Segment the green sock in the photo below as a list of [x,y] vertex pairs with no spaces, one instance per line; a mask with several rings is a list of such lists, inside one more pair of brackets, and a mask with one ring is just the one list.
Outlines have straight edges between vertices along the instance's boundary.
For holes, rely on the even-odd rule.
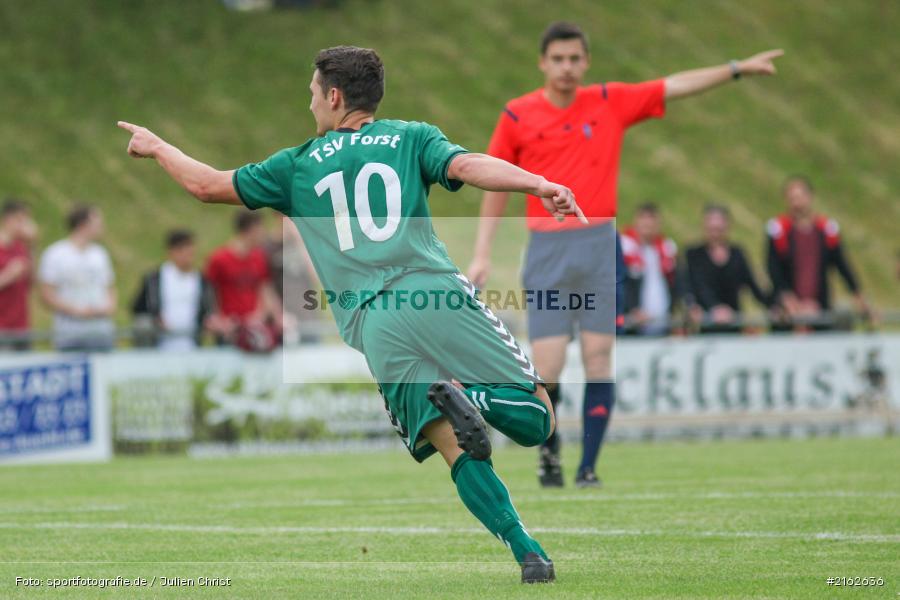
[[467,386],[465,392],[472,402],[480,411],[486,422],[520,445],[528,447],[542,444],[550,435],[550,416],[543,402],[532,394],[518,387],[506,385],[475,385]]
[[464,452],[455,462],[451,470],[451,476],[456,485],[460,498],[473,515],[494,535],[510,548],[517,561],[521,563],[525,555],[530,552],[536,552],[546,559],[546,555],[539,543],[530,536],[524,528],[516,511],[512,504],[507,488],[494,471],[490,460],[484,461],[477,461]]

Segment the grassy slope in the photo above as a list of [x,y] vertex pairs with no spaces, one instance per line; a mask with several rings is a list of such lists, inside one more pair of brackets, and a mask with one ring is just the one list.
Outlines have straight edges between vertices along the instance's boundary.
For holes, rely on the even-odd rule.
[[[538,86],[534,44],[543,26],[554,17],[580,21],[593,36],[594,62],[590,80],[640,80],[777,46],[787,49],[778,80],[752,81],[671,107],[668,119],[643,125],[628,135],[619,190],[625,218],[640,199],[653,198],[665,206],[669,230],[684,243],[694,237],[699,206],[710,200],[728,201],[737,216],[736,236],[759,258],[764,220],[780,208],[778,186],[787,172],[809,172],[819,185],[822,209],[840,220],[865,284],[881,302],[897,304],[893,275],[900,188],[900,114],[895,109],[900,90],[899,4],[892,2],[757,1],[600,3],[583,0],[540,2],[445,0],[438,11],[431,2],[346,0],[340,10],[254,14],[229,14],[215,0],[71,1],[0,2],[0,194],[19,194],[36,204],[46,243],[61,234],[61,214],[75,197],[103,205],[111,226],[108,242],[117,263],[123,293],[130,298],[138,273],[157,261],[162,230],[186,223],[202,231],[201,245],[208,250],[229,234],[229,210],[205,209],[189,201],[149,163],[132,163],[122,151],[126,137],[113,126],[119,117],[146,124],[195,155],[224,168],[257,159],[278,148],[295,144],[311,134],[306,87],[314,50],[340,42],[374,46],[384,55],[388,70],[388,94],[381,115],[438,122],[454,141],[482,150],[503,101]],[[433,196],[437,214],[463,216],[476,214],[480,195],[469,189],[455,196],[439,190]],[[456,260],[467,263],[472,229],[468,221],[445,226]],[[512,282],[518,258],[519,231],[507,241],[499,280]]]
[[[420,467],[399,451],[392,453],[214,460],[174,458],[130,458],[103,465],[16,467],[0,469],[0,597],[33,598],[36,593],[14,588],[15,577],[138,576],[232,577],[232,589],[143,590],[138,597],[343,598],[545,598],[549,590],[522,588],[507,550],[482,530],[459,503],[444,466],[437,458]],[[853,591],[825,586],[826,576],[883,576],[886,587],[856,590],[856,596],[887,598],[898,593],[898,523],[897,440],[822,439],[803,441],[756,441],[692,444],[613,445],[606,450],[603,465],[606,490],[537,491],[531,449],[503,450],[494,462],[507,483],[525,521],[556,561],[559,577],[551,596],[563,598],[844,598]],[[95,589],[51,593],[45,586],[43,597],[98,597]],[[824,532],[864,537],[840,540],[814,538]],[[430,527],[451,532],[411,534],[401,529]],[[379,532],[327,531],[355,527],[388,528]],[[136,597],[134,591],[110,590],[112,597]],[[565,458],[571,467],[575,448]]]

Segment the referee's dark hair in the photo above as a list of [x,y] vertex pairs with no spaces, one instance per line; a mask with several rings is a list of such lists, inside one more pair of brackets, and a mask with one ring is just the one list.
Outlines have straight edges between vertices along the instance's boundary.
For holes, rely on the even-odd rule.
[[234,223],[235,231],[239,233],[244,233],[262,222],[262,218],[260,214],[246,210],[241,210],[236,214]]
[[319,73],[320,82],[323,92],[327,94],[332,87],[342,91],[347,109],[375,113],[384,95],[384,65],[375,50],[351,46],[338,46],[321,50],[316,57],[314,63]]
[[590,53],[588,39],[586,35],[579,26],[573,23],[564,21],[558,21],[550,24],[545,30],[541,39],[541,55],[546,54],[547,48],[553,41],[577,39],[581,41],[583,47],[586,54]]
[[173,229],[168,232],[166,236],[166,248],[170,250],[182,247],[189,244],[192,244],[194,240],[194,234],[190,230],[184,229]]

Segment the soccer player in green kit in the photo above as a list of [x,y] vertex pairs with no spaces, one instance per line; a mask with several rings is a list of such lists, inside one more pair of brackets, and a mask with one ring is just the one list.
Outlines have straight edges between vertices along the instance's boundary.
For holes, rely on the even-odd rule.
[[[384,68],[373,50],[344,46],[322,50],[315,59],[310,108],[319,134],[298,147],[281,150],[262,162],[222,172],[189,157],[143,127],[120,121],[118,125],[132,134],[127,150],[132,157],[153,158],[186,190],[203,202],[273,208],[292,218],[299,229],[325,290],[359,292],[360,303],[330,304],[344,341],[364,354],[385,401],[391,421],[414,458],[420,462],[437,451],[447,462],[462,502],[486,528],[508,546],[521,566],[523,583],[544,582],[556,579],[552,561],[525,529],[505,487],[493,469],[485,421],[521,445],[534,446],[543,442],[555,428],[555,417],[542,381],[507,329],[476,296],[472,284],[462,276],[433,232],[427,200],[430,185],[437,183],[454,192],[465,183],[487,190],[525,192],[541,198],[547,211],[557,219],[584,218],[569,189],[495,158],[469,152],[449,142],[437,127],[424,123],[373,118],[384,92]],[[427,306],[402,300],[426,292]]]

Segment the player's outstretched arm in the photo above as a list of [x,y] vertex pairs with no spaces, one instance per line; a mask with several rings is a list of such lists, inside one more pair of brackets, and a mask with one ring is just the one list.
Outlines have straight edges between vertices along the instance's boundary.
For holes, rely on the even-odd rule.
[[726,64],[676,73],[665,78],[665,94],[666,100],[673,100],[701,93],[742,76],[773,75],[777,72],[773,61],[784,54],[784,50],[776,49],[762,52],[740,61],[732,61]]
[[459,154],[452,160],[448,168],[448,178],[458,180],[486,191],[527,193],[541,198],[545,209],[558,220],[562,220],[566,214],[576,215],[584,224],[589,223],[576,203],[574,195],[569,188],[559,184],[549,182],[543,177],[524,170],[503,160],[488,155],[475,153]]
[[127,149],[130,156],[137,158],[154,158],[172,178],[191,194],[204,203],[242,204],[232,184],[233,171],[220,171],[190,157],[171,144],[167,143],[148,129],[119,120],[118,126],[132,134]]

